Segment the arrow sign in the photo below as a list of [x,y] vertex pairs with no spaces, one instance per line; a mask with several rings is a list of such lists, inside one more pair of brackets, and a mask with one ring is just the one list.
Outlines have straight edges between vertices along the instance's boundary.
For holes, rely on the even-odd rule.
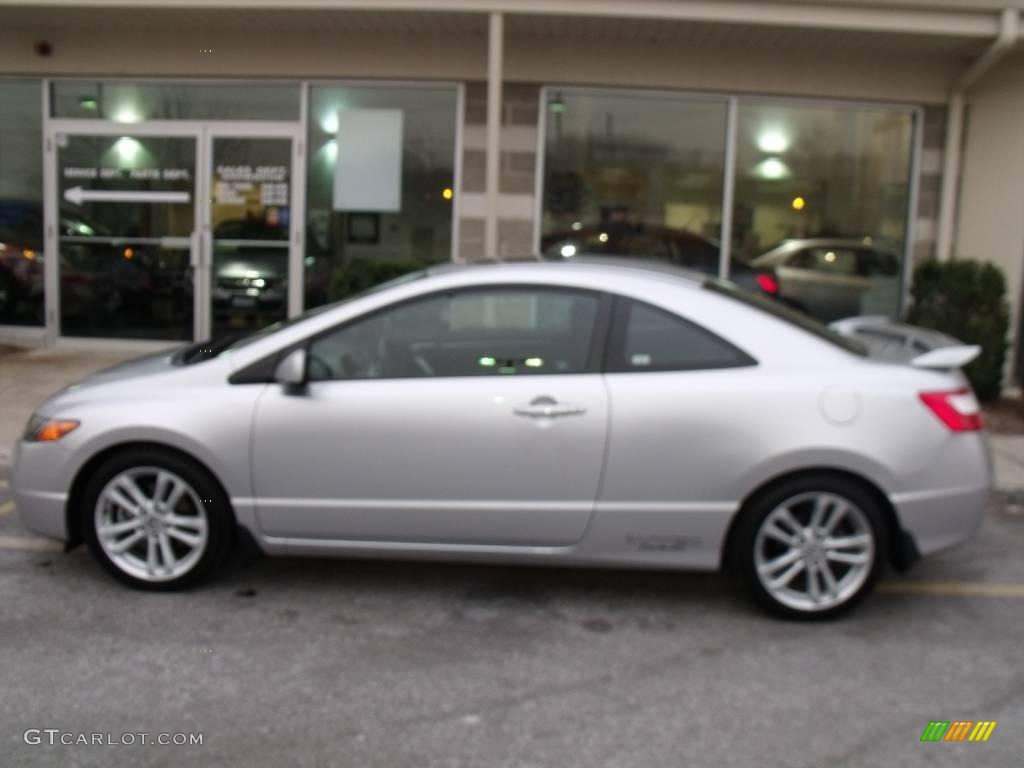
[[76,205],[89,201],[101,202],[152,203],[188,203],[190,199],[190,192],[162,191],[99,190],[86,190],[79,186],[65,190],[64,199]]

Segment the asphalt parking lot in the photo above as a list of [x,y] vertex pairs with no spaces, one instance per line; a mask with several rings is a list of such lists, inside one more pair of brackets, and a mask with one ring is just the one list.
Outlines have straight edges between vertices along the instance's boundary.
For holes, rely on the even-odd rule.
[[[1024,517],[997,499],[976,541],[921,564],[906,577],[888,576],[880,591],[845,620],[824,624],[788,623],[765,617],[750,607],[725,577],[654,572],[585,571],[324,560],[237,560],[215,584],[191,593],[158,595],[128,591],[105,576],[81,548],[66,555],[23,530],[0,484],[0,589],[3,595],[0,653],[0,762],[5,766],[238,765],[438,767],[475,766],[1012,766],[1024,751]],[[22,734],[33,727],[73,734],[202,733],[203,745],[26,745]],[[930,720],[996,720],[998,724],[987,743],[920,743]]]

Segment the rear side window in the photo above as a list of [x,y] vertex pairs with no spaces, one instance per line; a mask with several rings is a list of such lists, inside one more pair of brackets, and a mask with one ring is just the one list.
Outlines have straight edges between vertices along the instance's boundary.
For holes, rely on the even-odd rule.
[[669,312],[635,300],[619,298],[616,302],[607,368],[611,372],[633,372],[714,369],[755,365],[756,361],[726,341],[695,324]]
[[865,358],[868,354],[867,348],[862,343],[842,335],[807,315],[790,308],[775,300],[766,298],[743,289],[728,280],[711,278],[704,282],[703,287],[714,292],[771,315],[851,353]]

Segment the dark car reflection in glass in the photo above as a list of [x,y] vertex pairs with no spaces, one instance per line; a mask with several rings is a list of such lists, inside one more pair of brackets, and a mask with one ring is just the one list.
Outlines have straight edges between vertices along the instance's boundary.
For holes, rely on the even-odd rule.
[[[61,328],[63,332],[75,335],[103,334],[105,329],[121,328],[123,333],[132,327],[147,327],[154,312],[161,311],[169,301],[171,314],[184,314],[191,306],[191,283],[166,278],[173,272],[160,256],[139,246],[120,243],[104,226],[68,208],[60,208],[58,220]],[[41,325],[44,321],[44,270],[43,213],[38,201],[0,201],[0,323]],[[190,318],[186,331],[191,332]]]
[[[610,221],[603,224],[591,225],[576,224],[569,230],[546,235],[542,238],[541,249],[543,257],[556,259],[583,256],[604,256],[634,258],[660,261],[712,276],[719,275],[720,249],[717,242],[685,229],[614,221]],[[759,273],[743,263],[733,261],[729,279],[748,290],[771,294],[771,285]]]
[[254,218],[225,220],[216,226],[213,233],[214,243],[213,315],[215,332],[244,328],[255,329],[284,318],[287,310],[288,280],[287,270],[289,227]]
[[43,288],[43,245],[42,240],[43,226],[41,212],[37,204],[27,201],[5,200],[0,202],[0,324],[41,325],[44,319]]

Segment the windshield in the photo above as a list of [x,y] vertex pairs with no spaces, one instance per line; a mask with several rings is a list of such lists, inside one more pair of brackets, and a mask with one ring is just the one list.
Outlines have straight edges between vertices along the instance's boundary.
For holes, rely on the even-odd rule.
[[831,329],[811,317],[774,300],[750,292],[727,280],[716,278],[710,278],[703,283],[703,287],[716,293],[723,295],[776,317],[820,338],[853,354],[864,357],[868,356],[868,350],[864,345]]
[[215,358],[224,352],[237,350],[277,332],[329,311],[350,302],[426,276],[427,270],[421,270],[403,275],[332,303],[313,308],[293,317],[273,323],[255,331],[246,331],[226,334],[189,345],[178,352],[173,359],[174,364],[187,365]]

